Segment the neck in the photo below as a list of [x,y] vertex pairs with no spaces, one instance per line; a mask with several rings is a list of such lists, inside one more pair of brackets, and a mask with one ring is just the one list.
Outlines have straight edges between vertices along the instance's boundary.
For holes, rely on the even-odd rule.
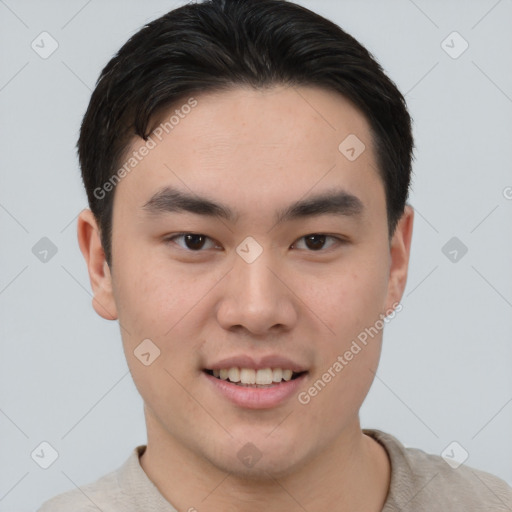
[[147,414],[148,441],[146,450],[139,460],[142,468],[164,497],[178,510],[208,512],[222,510],[228,512],[257,512],[300,511],[319,512],[327,509],[339,512],[362,510],[369,512],[380,512],[383,508],[389,487],[390,475],[390,463],[385,449],[376,441],[362,433],[358,420],[344,430],[332,444],[301,464],[299,469],[284,475],[276,476],[266,472],[267,477],[254,480],[235,473],[228,473],[215,466],[213,462],[196,453],[165,431],[155,418]]

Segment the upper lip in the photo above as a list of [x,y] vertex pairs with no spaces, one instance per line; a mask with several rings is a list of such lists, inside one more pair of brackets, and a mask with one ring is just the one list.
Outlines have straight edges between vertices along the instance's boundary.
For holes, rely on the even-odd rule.
[[228,369],[233,367],[244,368],[250,368],[256,370],[268,368],[273,368],[289,369],[296,373],[299,373],[307,370],[305,366],[293,361],[286,357],[278,355],[266,355],[256,360],[247,355],[240,355],[222,359],[210,364],[204,369],[213,370]]

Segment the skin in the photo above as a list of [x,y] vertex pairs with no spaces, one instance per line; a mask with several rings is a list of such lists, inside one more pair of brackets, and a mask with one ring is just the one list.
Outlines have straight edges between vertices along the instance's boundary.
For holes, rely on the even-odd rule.
[[[294,396],[274,409],[250,410],[234,405],[217,392],[201,373],[206,363],[242,353],[256,357],[279,353],[307,366],[309,373],[300,391],[307,390],[348,349],[355,338],[400,301],[406,284],[414,211],[408,205],[390,242],[388,234],[384,186],[378,172],[366,117],[340,95],[315,87],[258,89],[238,88],[229,91],[196,95],[198,105],[116,186],[113,217],[112,269],[106,264],[94,215],[86,208],[78,218],[78,236],[94,292],[93,307],[103,318],[119,320],[125,353],[135,383],[144,401],[148,438],[147,448],[140,460],[142,468],[167,500],[178,510],[219,511],[381,511],[389,488],[390,464],[384,447],[362,433],[358,415],[377,370],[382,341],[382,330],[305,406]],[[274,226],[273,213],[310,193],[325,191],[339,186],[359,198],[365,207],[361,216],[322,215]],[[235,223],[188,213],[169,213],[150,217],[141,207],[164,184],[205,196],[237,211]],[[355,161],[349,161],[337,148],[348,134],[356,134],[367,148]],[[264,248],[262,254],[250,265],[236,253],[236,247],[250,235]],[[160,355],[149,367],[142,364],[133,351],[147,337],[160,349]],[[165,238],[184,231],[209,236],[199,254],[188,247],[183,238],[165,242]],[[236,454],[248,441],[254,444],[263,456],[252,468],[242,464]],[[302,237],[316,233],[344,237],[344,245],[327,238],[322,249],[315,251]],[[143,139],[134,139],[131,150],[142,147]]]

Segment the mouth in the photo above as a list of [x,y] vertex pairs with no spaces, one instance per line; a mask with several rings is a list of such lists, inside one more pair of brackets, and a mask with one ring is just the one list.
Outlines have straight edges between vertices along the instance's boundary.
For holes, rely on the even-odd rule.
[[238,407],[246,409],[271,409],[287,403],[299,390],[304,385],[309,373],[308,371],[295,372],[290,369],[274,368],[267,368],[259,369],[231,367],[220,369],[203,369],[202,373],[214,393]]
[[289,369],[275,368],[268,368],[256,370],[249,368],[244,368],[232,367],[223,369],[204,369],[203,372],[219,380],[233,384],[240,387],[253,388],[260,388],[262,389],[275,387],[283,383],[295,380],[308,373],[307,371],[295,372]]

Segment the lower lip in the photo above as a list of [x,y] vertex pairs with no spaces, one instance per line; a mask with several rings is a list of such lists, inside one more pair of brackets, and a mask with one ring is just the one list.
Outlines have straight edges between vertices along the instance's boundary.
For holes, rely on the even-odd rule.
[[223,396],[238,406],[250,409],[264,409],[276,407],[297,392],[298,388],[304,383],[307,373],[305,373],[295,379],[287,381],[283,381],[271,387],[265,388],[255,388],[239,386],[228,381],[219,379],[203,371],[202,373]]

